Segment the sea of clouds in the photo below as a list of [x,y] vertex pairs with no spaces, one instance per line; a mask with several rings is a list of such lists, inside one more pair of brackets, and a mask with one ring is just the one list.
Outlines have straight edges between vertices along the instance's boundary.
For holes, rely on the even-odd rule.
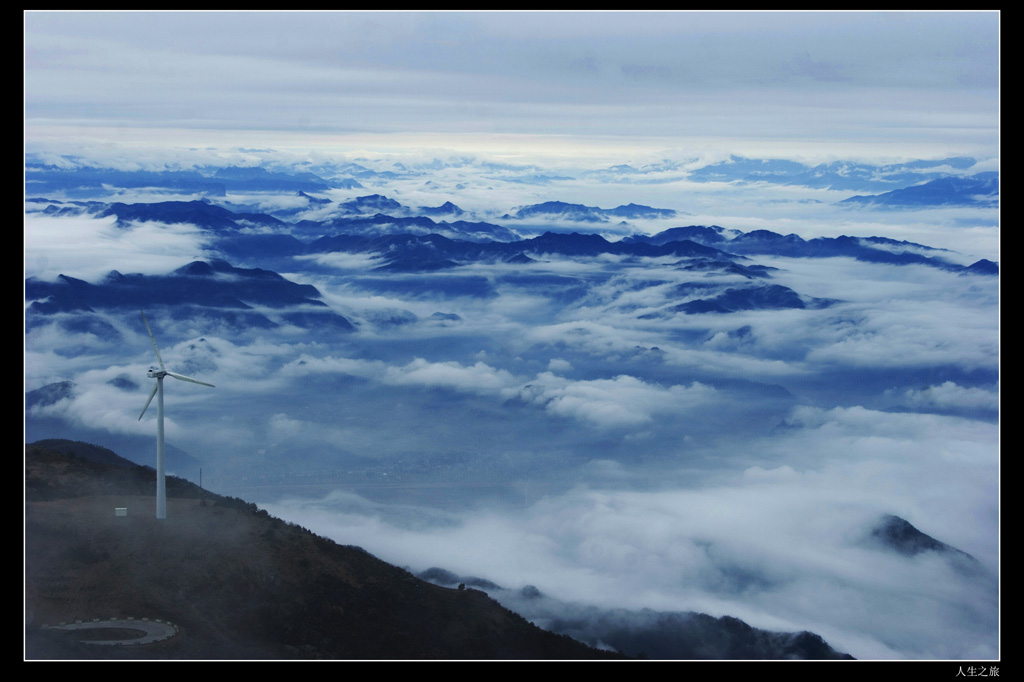
[[[775,269],[771,279],[805,296],[835,301],[828,307],[696,315],[670,312],[683,284],[694,279],[667,259],[545,257],[531,266],[476,265],[437,275],[377,274],[380,258],[339,253],[296,259],[285,277],[317,286],[329,307],[358,324],[353,334],[308,333],[295,327],[242,332],[151,313],[167,367],[217,385],[215,391],[184,384],[168,386],[167,441],[202,460],[208,488],[257,502],[276,515],[415,571],[437,566],[513,588],[532,585],[565,603],[729,615],[775,630],[810,630],[857,658],[989,658],[998,656],[999,479],[999,279],[915,265],[889,266],[846,259],[752,258]],[[955,209],[889,213],[838,209],[827,191],[771,187],[724,187],[685,183],[588,185],[579,174],[545,185],[518,182],[525,173],[461,161],[431,175],[413,174],[332,194],[344,199],[379,191],[410,206],[453,202],[488,219],[533,201],[559,199],[608,208],[633,201],[681,211],[671,222],[599,226],[609,238],[691,223],[815,236],[884,236],[954,250],[951,260],[998,259],[998,228],[987,215]],[[34,413],[104,434],[152,435],[152,423],[139,420],[153,349],[135,311],[105,317],[123,336],[118,343],[44,323],[26,331],[26,390],[72,379],[75,394]],[[137,224],[127,228],[86,216],[56,218],[33,212],[25,218],[25,275],[49,281],[60,274],[95,282],[112,270],[162,275],[195,259],[214,258],[206,234],[190,225]],[[871,542],[871,530],[883,514],[894,514],[978,559],[977,571],[966,573],[935,553],[906,557]],[[314,472],[302,487],[271,485],[271,480]],[[463,294],[451,277],[477,283]],[[259,197],[227,197],[247,205]]]

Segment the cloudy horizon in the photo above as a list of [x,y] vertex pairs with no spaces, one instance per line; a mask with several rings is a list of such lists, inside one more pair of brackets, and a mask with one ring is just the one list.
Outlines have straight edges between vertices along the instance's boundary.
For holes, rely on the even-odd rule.
[[728,140],[729,153],[764,156],[924,158],[959,155],[994,157],[998,138],[998,12],[362,12],[25,12],[26,127],[30,142],[60,139],[66,132],[79,139],[147,141],[249,146],[382,146],[393,151],[413,148],[496,149],[515,156],[611,154],[679,147],[717,153]]

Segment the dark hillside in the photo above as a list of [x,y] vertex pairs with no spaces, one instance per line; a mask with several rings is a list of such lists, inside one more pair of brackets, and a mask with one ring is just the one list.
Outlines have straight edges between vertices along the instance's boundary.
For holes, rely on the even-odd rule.
[[[614,657],[566,638],[539,629],[477,590],[444,588],[421,580],[355,547],[343,546],[273,517],[240,500],[205,493],[193,485],[168,478],[168,519],[155,520],[152,469],[98,462],[33,444],[26,447],[25,572],[26,658],[231,659],[574,659]],[[168,620],[179,627],[178,634],[165,641],[142,645],[103,646],[79,642],[79,637],[40,628],[43,624],[126,617]],[[127,517],[114,516],[114,507],[128,507]]]

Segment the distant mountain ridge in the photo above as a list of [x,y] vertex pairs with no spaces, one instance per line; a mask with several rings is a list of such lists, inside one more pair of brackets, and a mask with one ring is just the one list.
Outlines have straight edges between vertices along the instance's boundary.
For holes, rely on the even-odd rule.
[[966,267],[946,259],[942,250],[910,242],[878,237],[859,237],[843,236],[832,238],[822,237],[806,240],[794,234],[785,235],[767,230],[744,232],[713,226],[693,226],[670,229],[654,235],[635,235],[624,238],[624,242],[636,243],[665,244],[682,238],[718,249],[726,253],[745,256],[768,255],[808,258],[849,257],[862,261],[896,265],[919,264],[957,272],[973,272],[979,274],[998,274],[998,266],[990,261],[978,261]]
[[308,245],[309,253],[327,253],[337,251],[371,253],[378,253],[387,257],[392,263],[403,262],[415,270],[419,262],[427,265],[424,269],[436,269],[435,264],[442,262],[448,263],[447,267],[454,267],[460,263],[485,262],[504,262],[523,255],[533,258],[548,254],[572,257],[591,257],[606,254],[637,257],[656,257],[703,258],[730,261],[735,258],[719,250],[689,241],[679,241],[659,244],[612,242],[599,235],[593,234],[547,232],[540,236],[507,242],[473,242],[451,239],[435,234],[421,236],[406,234],[374,238],[351,235],[339,235],[321,238]]
[[329,181],[312,173],[288,173],[273,171],[260,167],[201,167],[190,170],[122,170],[87,166],[63,167],[30,160],[26,164],[26,188],[33,192],[62,193],[68,196],[101,196],[107,193],[106,187],[152,188],[179,193],[225,196],[229,192],[321,192],[334,187],[351,187],[344,181]]
[[113,270],[102,282],[94,284],[61,274],[53,283],[30,278],[25,281],[25,301],[31,301],[26,312],[26,327],[31,328],[44,317],[62,313],[92,313],[98,309],[134,311],[159,307],[182,307],[215,308],[221,311],[234,311],[234,317],[244,318],[245,325],[256,328],[278,326],[264,314],[253,309],[253,304],[278,310],[282,320],[298,326],[325,326],[340,330],[350,331],[354,328],[349,321],[329,308],[321,299],[320,293],[313,285],[293,283],[275,272],[258,268],[238,268],[220,259],[209,262],[196,261],[163,276],[133,274],[125,275]]
[[[977,159],[965,156],[882,164],[842,161],[810,164],[784,159],[748,158],[734,155],[725,160],[708,163],[666,160],[641,166],[622,164],[582,173],[580,177],[642,183],[674,181],[684,179],[691,182],[766,183],[859,193],[843,201],[848,205],[882,206],[973,205],[984,207],[993,203],[991,190],[980,193],[985,199],[973,200],[956,183],[960,181],[984,181],[999,174],[986,169]],[[25,165],[27,194],[60,194],[71,199],[104,196],[108,187],[155,189],[170,192],[224,198],[228,192],[241,193],[299,192],[320,193],[330,190],[362,188],[361,180],[379,183],[431,173],[447,164],[437,161],[416,167],[394,163],[391,170],[374,170],[356,163],[327,164],[304,171],[284,170],[260,166],[200,166],[187,170],[125,170],[96,167],[71,156],[62,157],[60,163],[45,162],[30,154]],[[516,208],[502,217],[513,220],[550,219],[595,223],[617,220],[673,218],[680,214],[676,211],[633,204],[607,209],[555,200]],[[531,168],[485,163],[482,168],[500,172],[503,181],[545,185],[574,177],[548,175]],[[422,206],[401,215],[462,215]],[[939,180],[952,181],[944,185],[940,183],[923,192],[912,189]],[[914,191],[882,197],[905,189]]]
[[268,215],[259,213],[237,213],[203,200],[185,202],[173,201],[136,204],[115,203],[97,213],[98,217],[115,216],[120,224],[125,225],[131,222],[154,221],[168,223],[186,223],[209,229],[240,229],[250,224],[281,228],[285,224],[278,219]]
[[844,200],[839,203],[898,208],[903,207],[952,206],[997,207],[999,198],[999,186],[998,173],[986,172],[967,177],[947,177],[935,179],[925,183],[870,196],[857,195]]
[[520,207],[504,215],[502,219],[522,220],[541,219],[553,219],[593,223],[606,222],[613,218],[626,219],[638,219],[642,218],[655,219],[676,217],[677,211],[670,209],[661,209],[635,204],[621,205],[612,209],[607,209],[557,201],[548,201],[541,203]]
[[[388,208],[405,213],[403,205],[382,195],[367,195],[343,204],[356,213],[319,220],[304,219],[290,224],[268,214],[232,211],[205,201],[134,204],[77,203],[70,207],[74,212],[89,211],[102,216],[116,216],[123,225],[132,221],[187,222],[213,231],[226,257],[286,256],[334,251],[385,252],[403,268],[428,270],[454,266],[460,261],[517,257],[546,250],[564,255],[596,255],[600,253],[654,257],[668,255],[734,260],[736,256],[765,255],[816,258],[843,256],[867,262],[894,264],[922,264],[949,270],[996,274],[999,268],[976,263],[965,267],[944,258],[941,250],[913,243],[877,237],[803,238],[762,229],[746,232],[719,227],[694,225],[670,228],[653,235],[633,234],[613,243],[597,234],[548,232],[525,240],[506,227],[484,222],[438,222],[427,216],[364,215],[360,212]],[[416,267],[418,245],[429,243],[433,254]],[[636,215],[650,208],[633,204],[621,207],[623,215]],[[551,202],[533,207],[554,207],[574,212],[579,205]],[[44,212],[61,212],[60,204],[48,203]],[[257,233],[246,230],[254,225],[264,229]],[[414,251],[402,254],[393,251],[398,247]],[[984,181],[987,188],[998,180],[991,178]]]
[[[480,241],[507,241],[520,238],[516,232],[503,226],[485,222],[458,219],[451,222],[436,220],[428,216],[459,218],[468,214],[450,203],[436,208],[426,208],[422,212],[430,215],[412,215],[418,212],[382,195],[368,195],[337,204],[334,214],[315,220],[307,218],[289,222],[296,212],[294,208],[278,211],[280,218],[268,213],[233,210],[205,199],[188,201],[167,201],[129,204],[92,201],[63,202],[39,197],[28,198],[26,203],[46,206],[40,211],[47,215],[66,216],[90,214],[99,217],[116,217],[118,226],[125,227],[134,222],[188,223],[215,232],[219,238],[232,238],[232,233],[241,232],[255,236],[268,233],[310,235],[317,237],[333,233],[358,234],[364,236],[381,236],[389,234],[439,234],[450,237]],[[331,205],[331,201],[303,196],[308,205],[322,207]]]
[[736,182],[749,183],[764,182],[787,185],[799,185],[814,188],[855,191],[885,192],[951,176],[969,170],[977,164],[977,160],[970,157],[952,157],[934,160],[923,160],[879,165],[846,161],[838,161],[811,165],[784,159],[755,159],[733,155],[729,159],[690,170],[686,179],[699,182]]
[[535,620],[544,622],[553,631],[593,645],[602,644],[632,657],[679,660],[810,660],[854,660],[852,656],[836,651],[819,636],[810,632],[774,632],[752,627],[739,619],[728,616],[717,618],[696,612],[662,612],[650,610],[607,609],[569,604],[556,600],[529,585],[514,591],[487,580],[470,576],[460,576],[437,566],[418,573],[419,578],[447,587],[462,585],[482,590],[500,602]]
[[[376,236],[348,233],[322,237],[308,243],[286,234],[245,234],[231,227],[217,234],[214,244],[233,259],[287,263],[294,256],[345,252],[372,255],[383,260],[375,269],[382,273],[430,273],[453,270],[476,263],[532,263],[548,257],[587,258],[609,255],[630,258],[678,258],[681,270],[737,275],[749,280],[770,278],[772,270],[746,261],[749,256],[768,255],[807,258],[848,257],[863,261],[894,265],[925,265],[963,274],[998,276],[998,264],[983,259],[965,267],[948,260],[942,250],[890,239],[846,237],[805,239],[764,230],[744,233],[715,226],[676,227],[651,236],[637,235],[613,242],[597,234],[547,232],[537,237],[508,241],[452,239],[435,233]],[[29,277],[25,282],[26,328],[31,330],[59,313],[75,313],[74,317],[60,316],[57,323],[68,331],[87,331],[101,338],[116,339],[120,333],[109,322],[94,314],[99,310],[128,311],[170,306],[177,317],[197,315],[204,309],[216,309],[221,323],[256,329],[288,324],[307,329],[353,331],[353,322],[327,307],[316,287],[291,281],[266,268],[242,268],[219,259],[208,262],[195,261],[165,276],[111,273],[95,284],[63,275],[50,283]],[[831,302],[802,296],[785,286],[769,285],[723,287],[679,304],[674,311],[691,314],[735,312],[739,310],[820,307]],[[486,281],[463,279],[436,283],[473,296],[486,295],[494,290]],[[188,202],[211,210],[217,224],[233,225],[232,212],[200,202]],[[434,224],[428,217],[401,219],[406,224],[419,222],[426,232]],[[376,216],[353,220],[394,221],[399,219]],[[340,228],[338,221],[326,225]]]

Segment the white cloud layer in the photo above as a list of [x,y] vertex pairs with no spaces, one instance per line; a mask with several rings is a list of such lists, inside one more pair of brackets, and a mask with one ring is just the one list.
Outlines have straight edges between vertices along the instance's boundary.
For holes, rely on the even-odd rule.
[[[513,515],[494,511],[475,512],[428,529],[399,528],[364,503],[339,513],[335,494],[318,500],[293,500],[267,505],[269,510],[343,542],[361,545],[386,559],[421,571],[434,564],[462,574],[484,577],[512,589],[530,583],[555,598],[610,607],[688,610],[741,617],[756,626],[780,630],[812,629],[833,645],[860,658],[986,658],[995,656],[997,642],[985,633],[994,623],[997,536],[975,532],[995,513],[998,490],[990,483],[997,466],[992,449],[998,437],[994,428],[943,419],[881,414],[860,409],[823,411],[804,408],[796,414],[803,429],[773,443],[756,443],[769,467],[756,466],[729,475],[718,484],[636,491],[583,487],[542,499]],[[975,553],[985,567],[979,575],[964,575],[936,554],[907,558],[872,544],[869,531],[883,513],[900,513],[926,531],[941,526],[946,540]]]
[[96,281],[115,269],[125,273],[164,274],[191,261],[205,258],[204,235],[195,226],[145,223],[127,227],[118,227],[114,217],[100,219],[89,217],[53,217],[34,214],[25,214],[25,275],[48,281],[63,273],[69,263],[74,263],[74,270],[65,274],[89,281]]

